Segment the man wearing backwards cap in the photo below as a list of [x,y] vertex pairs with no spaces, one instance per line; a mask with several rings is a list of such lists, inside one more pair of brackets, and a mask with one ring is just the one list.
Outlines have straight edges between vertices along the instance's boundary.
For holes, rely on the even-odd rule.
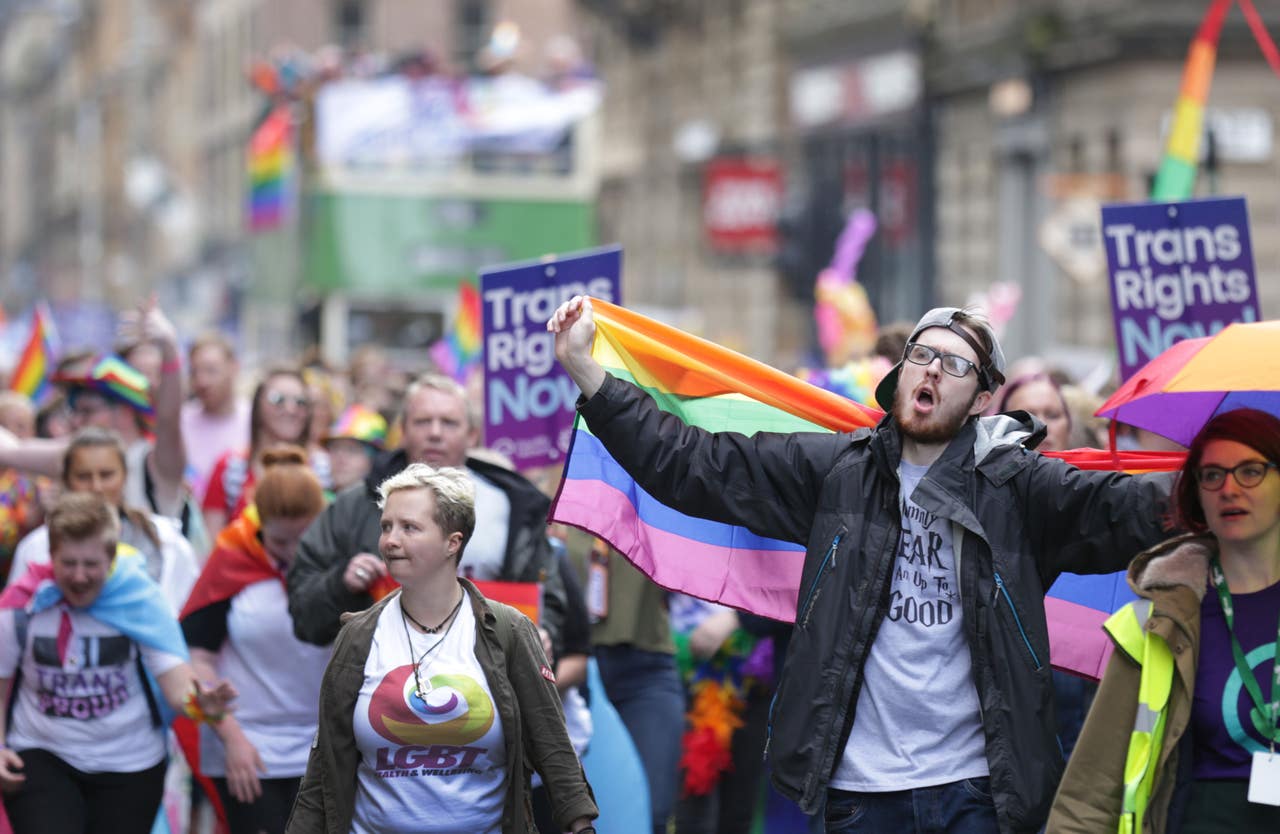
[[1157,506],[1168,495],[1169,477],[1087,472],[1030,451],[1045,431],[1029,414],[978,418],[1003,380],[1005,357],[986,321],[958,308],[933,309],[916,324],[901,359],[875,391],[888,414],[876,427],[849,434],[715,434],[681,423],[635,386],[608,375],[590,356],[594,327],[589,301],[577,297],[560,306],[547,325],[556,335],[556,355],[581,389],[580,413],[611,454],[647,492],[683,513],[748,527],[753,533],[807,545],[794,630],[770,719],[768,748],[774,784],[811,815],[823,809],[829,832],[1034,832],[1044,823],[1063,765],[1055,727],[1043,596],[1060,572],[1097,573],[1121,570],[1133,554],[1163,538]]

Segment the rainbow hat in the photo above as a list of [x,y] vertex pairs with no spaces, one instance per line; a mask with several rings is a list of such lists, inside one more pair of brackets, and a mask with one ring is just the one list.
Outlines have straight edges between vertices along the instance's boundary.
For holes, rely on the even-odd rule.
[[148,382],[144,375],[115,354],[104,354],[96,358],[88,371],[80,374],[56,374],[52,381],[68,386],[73,396],[76,389],[88,390],[128,405],[146,417],[153,418],[154,414]]
[[326,442],[338,439],[354,439],[365,443],[379,450],[383,448],[386,439],[387,427],[386,421],[379,413],[360,404],[353,404],[345,409],[324,438]]

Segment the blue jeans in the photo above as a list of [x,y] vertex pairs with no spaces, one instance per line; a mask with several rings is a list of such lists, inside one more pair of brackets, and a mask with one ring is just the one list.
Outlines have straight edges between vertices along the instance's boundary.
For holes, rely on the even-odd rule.
[[685,707],[684,692],[673,655],[639,650],[629,645],[596,646],[593,650],[607,696],[619,714],[637,748],[648,780],[654,832],[665,832],[676,799]]
[[859,834],[863,832],[892,832],[896,834],[998,834],[998,825],[988,778],[983,777],[912,790],[867,793],[841,791],[832,788],[828,793],[825,814],[826,834]]

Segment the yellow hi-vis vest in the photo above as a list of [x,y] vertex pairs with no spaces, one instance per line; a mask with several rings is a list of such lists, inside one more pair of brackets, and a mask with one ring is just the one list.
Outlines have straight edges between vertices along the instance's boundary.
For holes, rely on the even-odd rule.
[[1175,668],[1171,651],[1163,637],[1145,629],[1151,614],[1152,601],[1143,599],[1126,605],[1107,620],[1104,627],[1121,649],[1141,667],[1136,713],[1125,762],[1123,803],[1118,830],[1118,834],[1140,834],[1160,757]]

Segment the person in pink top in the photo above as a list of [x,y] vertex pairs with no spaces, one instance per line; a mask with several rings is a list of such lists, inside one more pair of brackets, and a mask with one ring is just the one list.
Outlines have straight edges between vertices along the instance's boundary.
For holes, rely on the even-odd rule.
[[249,442],[250,410],[248,402],[236,395],[235,386],[239,368],[234,348],[223,334],[213,332],[197,338],[188,349],[188,374],[191,398],[182,404],[181,423],[187,451],[187,481],[194,495],[203,497],[212,470],[218,459],[228,452],[241,449]]

